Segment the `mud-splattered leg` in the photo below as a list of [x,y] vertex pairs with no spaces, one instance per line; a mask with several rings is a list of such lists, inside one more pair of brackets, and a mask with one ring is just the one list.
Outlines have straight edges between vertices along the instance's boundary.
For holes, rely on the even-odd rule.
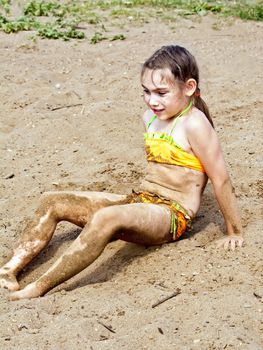
[[38,255],[49,242],[52,237],[58,222],[65,220],[73,223],[83,228],[90,219],[94,212],[103,207],[124,202],[127,196],[96,192],[46,192],[41,198],[40,205],[33,219],[27,224],[16,249],[15,249],[11,258],[0,270],[0,287],[6,288],[12,291],[19,290],[19,285],[16,276],[32,259]]
[[67,280],[81,271],[93,262],[102,252],[107,244],[115,237],[123,240],[146,245],[153,245],[160,244],[171,241],[170,226],[170,211],[166,207],[150,204],[128,204],[126,205],[119,205],[101,209],[96,212],[90,222],[83,230],[79,236],[62,256],[50,267],[48,271],[44,274],[36,281],[26,286],[23,290],[12,293],[11,298],[12,300],[37,297],[44,294],[57,285]]

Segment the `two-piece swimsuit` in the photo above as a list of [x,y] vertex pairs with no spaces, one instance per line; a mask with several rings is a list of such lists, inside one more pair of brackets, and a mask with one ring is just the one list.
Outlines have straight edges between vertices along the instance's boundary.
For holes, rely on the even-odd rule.
[[[180,166],[196,170],[204,173],[205,171],[199,159],[195,156],[186,151],[174,141],[172,134],[179,118],[186,114],[192,108],[192,100],[187,107],[177,116],[173,125],[169,133],[161,132],[148,132],[144,133],[145,148],[147,161],[167,164],[171,165]],[[175,201],[163,198],[155,194],[151,194],[144,192],[134,192],[131,203],[137,202],[157,204],[166,204],[171,209],[171,231],[174,240],[178,239],[183,234],[185,230],[191,228],[191,217],[181,205]],[[152,123],[156,120],[157,116],[155,114],[147,125],[147,131]]]

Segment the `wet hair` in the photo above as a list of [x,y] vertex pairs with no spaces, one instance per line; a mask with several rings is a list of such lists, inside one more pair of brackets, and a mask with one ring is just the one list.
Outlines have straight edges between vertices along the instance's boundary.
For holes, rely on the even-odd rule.
[[194,56],[186,49],[178,45],[167,45],[169,46],[164,46],[159,49],[149,58],[145,62],[142,67],[141,76],[145,73],[146,69],[155,70],[168,68],[171,72],[175,81],[179,83],[184,83],[191,78],[196,80],[197,86],[195,93],[193,95],[193,103],[195,107],[196,107],[204,113],[212,126],[214,127],[212,119],[210,115],[209,110],[204,100],[200,97],[199,78],[199,70]]

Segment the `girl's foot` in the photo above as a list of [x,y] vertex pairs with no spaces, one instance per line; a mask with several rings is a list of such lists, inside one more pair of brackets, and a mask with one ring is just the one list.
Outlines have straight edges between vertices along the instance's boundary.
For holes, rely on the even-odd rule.
[[2,269],[0,269],[0,288],[5,288],[11,291],[16,291],[20,289],[20,287],[14,274],[8,273]]
[[17,291],[14,292],[10,294],[10,300],[15,300],[26,299],[35,298],[40,296],[43,294],[41,290],[37,287],[36,283],[31,283],[21,290]]

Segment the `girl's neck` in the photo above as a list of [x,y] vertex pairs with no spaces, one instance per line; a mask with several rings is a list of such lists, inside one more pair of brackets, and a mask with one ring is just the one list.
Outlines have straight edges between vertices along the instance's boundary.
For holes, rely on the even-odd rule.
[[176,119],[179,118],[184,115],[191,109],[193,105],[193,101],[191,100],[189,101],[188,101],[184,108],[172,118]]

